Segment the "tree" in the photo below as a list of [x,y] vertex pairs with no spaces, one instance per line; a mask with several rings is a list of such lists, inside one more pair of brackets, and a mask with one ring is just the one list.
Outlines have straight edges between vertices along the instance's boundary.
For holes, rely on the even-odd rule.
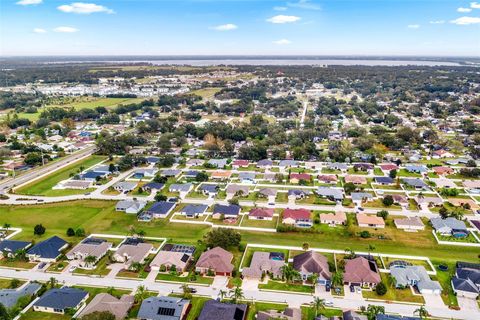
[[382,202],[385,206],[389,207],[394,204],[394,200],[392,196],[391,195],[387,195],[383,198]]
[[382,296],[386,294],[387,293],[387,289],[386,285],[382,282],[378,283],[375,289],[375,290],[377,294],[377,295]]
[[190,299],[191,297],[191,288],[187,285],[189,284],[183,283],[181,287],[183,292],[183,298],[186,299]]
[[82,317],[81,320],[116,320],[115,315],[114,315],[108,311],[95,311],[95,312],[88,314]]
[[90,255],[86,257],[85,257],[84,261],[86,265],[92,266],[93,265],[94,265],[97,260],[98,259],[94,256]]
[[233,303],[236,303],[240,300],[244,298],[243,290],[242,290],[240,286],[236,286],[233,290],[230,291],[230,298],[231,298]]
[[198,172],[198,173],[195,178],[196,181],[199,182],[204,182],[208,181],[209,176],[208,175],[207,173],[203,172]]
[[315,310],[315,315],[316,317],[319,313],[319,311],[325,308],[325,299],[322,299],[318,297],[315,297],[312,303]]
[[385,309],[383,306],[369,305],[368,305],[366,313],[367,313],[367,316],[368,320],[375,320],[377,315],[380,314],[385,314]]
[[302,249],[306,251],[309,249],[309,243],[308,242],[304,242],[302,245]]
[[133,262],[130,267],[130,269],[134,271],[135,272],[139,272],[141,270],[142,266],[143,265],[139,262]]
[[425,306],[422,306],[420,307],[414,311],[414,314],[418,314],[421,320],[422,319],[427,319],[429,315],[428,311],[426,310]]
[[46,228],[41,224],[37,224],[34,228],[34,235],[38,235],[40,236],[44,234],[46,230]]
[[84,237],[85,235],[85,230],[82,228],[78,228],[77,230],[76,228],[75,235],[78,237]]
[[222,247],[223,249],[227,249],[231,247],[235,247],[239,245],[241,240],[241,234],[236,231],[232,229],[226,228],[215,228],[210,231],[204,236],[204,240],[206,245],[211,248],[218,247]]
[[75,236],[75,232],[73,228],[71,228],[71,227],[67,229],[66,234],[68,237],[72,237]]
[[220,290],[219,293],[220,296],[220,300],[222,300],[226,297],[227,293],[225,290]]
[[19,280],[15,278],[11,280],[9,287],[10,289],[14,289],[18,288],[21,284],[20,280]]
[[165,201],[167,200],[167,196],[164,195],[159,192],[155,195],[155,201]]
[[9,313],[5,306],[1,303],[0,304],[0,320],[8,320],[12,319],[12,318]]
[[285,265],[281,267],[282,276],[285,280],[288,284],[289,283],[294,280],[299,278],[300,275],[298,271],[294,269],[291,265],[287,264],[285,264]]
[[388,216],[389,215],[388,211],[384,210],[382,210],[376,213],[378,214],[375,214],[379,217],[383,217],[381,218],[386,219]]
[[341,271],[337,271],[332,274],[332,284],[335,286],[339,286],[343,285],[343,273]]
[[4,223],[3,228],[4,229],[7,231],[10,229],[11,225],[12,224],[6,223]]
[[147,294],[146,288],[143,286],[138,286],[136,291],[134,297],[135,302],[138,303],[146,298]]
[[37,152],[30,152],[25,156],[24,163],[28,165],[34,165],[42,163],[42,157],[41,153]]
[[51,289],[55,288],[56,284],[57,284],[57,280],[53,277],[50,277],[49,282],[48,280],[48,284]]
[[393,179],[395,179],[397,176],[397,170],[395,169],[391,170],[389,172],[389,177]]
[[344,184],[344,187],[345,193],[349,195],[350,194],[356,190],[356,186],[352,182],[348,182]]

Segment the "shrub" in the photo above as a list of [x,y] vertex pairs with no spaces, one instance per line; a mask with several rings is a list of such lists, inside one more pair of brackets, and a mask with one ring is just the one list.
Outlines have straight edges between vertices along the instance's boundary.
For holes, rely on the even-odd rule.
[[386,285],[382,282],[381,282],[376,286],[375,290],[377,294],[377,295],[382,296],[386,294],[387,293],[387,289]]

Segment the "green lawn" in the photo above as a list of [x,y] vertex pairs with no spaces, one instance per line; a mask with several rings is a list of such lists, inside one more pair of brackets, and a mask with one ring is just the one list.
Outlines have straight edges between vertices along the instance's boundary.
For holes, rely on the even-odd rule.
[[79,268],[75,269],[73,273],[77,274],[88,275],[95,275],[106,276],[110,271],[110,269],[107,269],[109,258],[106,256],[99,260],[98,262],[95,269],[89,270],[91,269],[83,269]]
[[297,284],[281,282],[270,280],[269,280],[267,284],[259,284],[259,289],[273,290],[284,291],[288,291],[306,293],[313,293],[314,288],[311,286],[306,286],[301,284]]
[[277,215],[276,217],[275,215],[271,221],[267,220],[261,220],[249,219],[248,216],[245,216],[241,224],[242,227],[247,227],[266,228],[270,228],[275,229],[277,224],[278,219]]
[[247,316],[246,320],[252,320],[256,319],[256,316],[258,312],[262,311],[266,311],[275,310],[281,312],[285,310],[287,306],[286,304],[267,303],[265,302],[257,302],[255,303],[250,305],[248,309]]
[[70,320],[72,316],[57,314],[42,312],[36,312],[32,310],[30,310],[21,316],[20,320]]
[[87,190],[52,190],[52,188],[61,181],[69,178],[71,173],[78,174],[78,169],[82,167],[86,169],[106,159],[104,157],[95,155],[74,163],[51,174],[46,177],[26,185],[16,190],[16,193],[20,194],[50,196],[60,196],[76,194],[81,194],[89,191]]
[[[333,317],[340,317],[344,314],[343,313],[341,309],[326,308],[319,310],[319,314],[324,316],[328,318]],[[302,313],[302,320],[312,320],[317,316],[315,313],[315,309],[311,306],[307,306],[305,305],[301,307]]]
[[[431,261],[437,270],[437,274],[436,277],[432,277],[432,280],[438,280],[443,290],[441,296],[444,302],[448,306],[458,306],[457,298],[453,291],[451,284],[451,278],[455,273],[455,262],[435,261]],[[448,265],[448,271],[442,271],[438,269],[438,265]]]
[[1,259],[0,262],[0,266],[12,268],[27,269],[31,269],[37,264],[35,263],[31,263],[27,261],[12,260],[6,259]]
[[[12,280],[14,279],[6,279],[0,278],[0,289],[6,289],[11,288]],[[23,285],[25,282],[26,281],[19,280],[19,286]]]
[[75,288],[78,288],[88,292],[89,296],[87,300],[87,304],[97,295],[101,293],[108,293],[118,298],[125,294],[131,294],[131,290],[125,290],[113,288],[110,290],[109,288],[103,287],[91,287],[79,286],[75,286]]
[[363,290],[362,294],[364,298],[375,299],[390,301],[397,301],[418,303],[423,304],[425,303],[424,298],[420,295],[413,295],[410,288],[402,289],[397,289],[391,284],[391,280],[389,280],[388,274],[384,273],[380,273],[382,280],[387,287],[387,293],[382,296],[377,295],[376,291],[369,291]]
[[166,273],[159,273],[156,278],[157,281],[166,281],[179,282],[186,283],[201,284],[205,284],[209,285],[212,284],[214,279],[212,278],[207,277],[197,276],[195,281],[191,281],[189,276],[179,276]]

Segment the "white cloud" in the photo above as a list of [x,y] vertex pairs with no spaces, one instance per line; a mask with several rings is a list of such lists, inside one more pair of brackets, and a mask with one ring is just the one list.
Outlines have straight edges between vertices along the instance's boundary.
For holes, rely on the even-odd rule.
[[407,26],[409,29],[419,29],[420,27],[420,25],[416,24],[411,24]]
[[457,12],[464,13],[471,12],[472,10],[471,8],[459,7],[457,10]]
[[108,14],[112,14],[115,12],[114,11],[102,5],[98,5],[93,3],[89,3],[75,2],[76,3],[72,3],[69,5],[62,5],[57,7],[57,9],[63,12],[70,13],[83,14],[87,14],[103,12]]
[[428,23],[433,24],[444,24],[445,22],[445,20],[433,20],[435,21],[431,21]]
[[289,8],[282,6],[275,6],[273,9],[276,11],[285,11]]
[[72,33],[80,31],[77,28],[65,26],[61,26],[54,29],[53,30],[54,32],[65,33]]
[[288,1],[287,6],[297,8],[308,10],[320,10],[321,8],[320,6],[314,3],[313,3],[309,0],[300,0],[297,2],[289,2]]
[[471,2],[470,5],[471,8],[476,9],[480,9],[480,3],[475,2]]
[[33,31],[35,33],[46,33],[47,31],[45,29],[39,28],[34,28]]
[[42,0],[21,0],[15,3],[18,5],[25,5],[23,6],[29,5],[33,5],[40,4],[44,1]]
[[266,20],[269,22],[276,24],[292,23],[300,20],[301,18],[297,16],[280,15],[276,15]]
[[287,39],[282,39],[278,40],[272,42],[275,44],[280,45],[286,45],[291,44],[291,41]]
[[461,17],[454,20],[451,20],[450,23],[460,25],[461,25],[480,24],[480,17],[471,17],[463,16],[465,17]]
[[211,28],[211,29],[219,31],[229,31],[233,30],[238,29],[238,26],[234,24],[228,23],[230,24],[225,24],[212,27]]

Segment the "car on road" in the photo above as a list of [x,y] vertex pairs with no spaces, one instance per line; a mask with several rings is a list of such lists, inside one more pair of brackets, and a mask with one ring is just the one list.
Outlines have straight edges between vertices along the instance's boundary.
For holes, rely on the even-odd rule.
[[331,301],[325,301],[324,304],[325,306],[329,307],[333,306],[333,302]]
[[41,262],[38,266],[37,269],[41,270],[42,269],[45,267],[46,263],[45,262]]
[[72,266],[69,268],[69,272],[71,273],[77,269],[77,266]]

